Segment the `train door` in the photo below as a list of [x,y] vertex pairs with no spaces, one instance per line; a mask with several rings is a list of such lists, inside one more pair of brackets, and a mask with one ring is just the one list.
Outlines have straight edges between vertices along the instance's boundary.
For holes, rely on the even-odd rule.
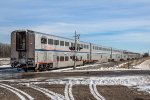
[[59,60],[59,56],[56,55],[58,54],[54,54],[53,56],[53,60],[54,64],[53,62],[55,68],[59,67],[58,66]]
[[35,67],[35,34],[32,32],[28,32],[27,39],[27,45],[28,43],[27,50],[27,59],[28,67]]
[[42,52],[44,53],[43,56],[43,60],[46,64],[47,62],[47,51],[44,51],[46,52]]
[[90,58],[90,54],[87,54],[87,60],[91,59]]
[[45,64],[47,61],[47,53],[46,49],[47,43],[47,38],[44,36],[42,36],[41,39],[41,48],[43,51],[43,56],[42,60]]
[[12,32],[11,35],[11,66],[14,67],[15,67],[15,62],[19,61],[18,60],[18,52],[16,50],[16,32]]
[[26,40],[27,36],[26,35],[26,31],[21,31],[23,32],[17,32],[16,35],[16,51],[18,51],[18,62],[23,65],[27,64],[26,63],[26,59],[27,61],[26,56],[26,44],[27,44]]

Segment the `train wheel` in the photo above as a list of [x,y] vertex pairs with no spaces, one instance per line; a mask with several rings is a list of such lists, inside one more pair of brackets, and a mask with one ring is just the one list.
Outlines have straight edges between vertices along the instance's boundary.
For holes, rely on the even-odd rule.
[[43,71],[43,64],[40,64],[38,68],[39,71]]
[[46,64],[45,70],[48,71],[49,71],[50,65],[51,64]]
[[43,65],[41,64],[37,64],[35,70],[37,72],[39,72],[43,70]]
[[39,64],[36,64],[35,67],[34,71],[36,72],[40,71],[38,70]]

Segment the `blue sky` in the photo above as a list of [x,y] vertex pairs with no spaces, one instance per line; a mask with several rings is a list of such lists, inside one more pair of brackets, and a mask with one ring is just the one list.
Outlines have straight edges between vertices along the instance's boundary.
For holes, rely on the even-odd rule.
[[18,29],[30,29],[35,31],[44,32],[49,34],[53,34],[66,37],[73,38],[74,32],[75,30],[81,34],[81,40],[84,41],[107,46],[111,46],[115,48],[123,49],[128,50],[139,52],[147,52],[150,48],[150,0],[6,0],[2,1],[2,0],[0,2],[0,42],[10,43],[10,35],[11,31]]

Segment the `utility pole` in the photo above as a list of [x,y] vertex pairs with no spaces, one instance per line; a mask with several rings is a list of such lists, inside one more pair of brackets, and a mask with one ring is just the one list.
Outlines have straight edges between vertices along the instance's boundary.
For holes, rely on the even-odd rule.
[[112,48],[111,46],[111,50],[110,59],[112,63]]
[[122,58],[123,54],[123,51],[121,49],[121,62],[123,58],[123,56]]
[[129,51],[128,53],[128,70],[129,68]]
[[74,35],[75,39],[75,44],[74,57],[74,65],[73,69],[75,70],[76,68],[76,64],[77,56],[76,58],[77,50],[77,39],[79,41],[80,34],[77,34],[75,30],[75,37]]

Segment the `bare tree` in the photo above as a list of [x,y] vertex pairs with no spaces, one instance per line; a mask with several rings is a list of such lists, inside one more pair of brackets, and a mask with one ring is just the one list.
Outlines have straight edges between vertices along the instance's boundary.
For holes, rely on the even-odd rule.
[[0,43],[0,58],[9,57],[10,57],[10,52],[11,48],[10,44],[8,44]]
[[148,57],[149,56],[149,52],[148,54],[147,52],[143,54],[143,57]]

